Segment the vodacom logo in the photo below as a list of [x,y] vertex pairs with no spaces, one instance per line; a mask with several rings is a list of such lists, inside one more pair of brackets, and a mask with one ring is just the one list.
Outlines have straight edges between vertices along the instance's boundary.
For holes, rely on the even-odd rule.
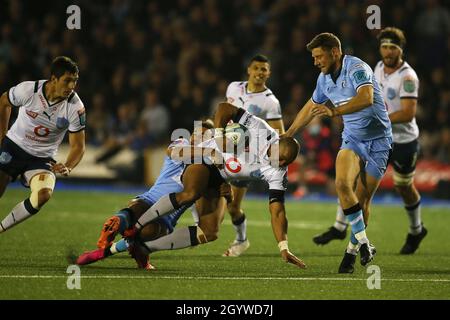
[[41,137],[45,137],[49,135],[50,131],[49,129],[41,125],[38,126],[34,128],[34,132],[37,136]]
[[229,158],[226,162],[225,165],[228,170],[233,173],[237,173],[241,171],[241,167],[242,168],[240,163],[236,158],[232,157],[233,158]]

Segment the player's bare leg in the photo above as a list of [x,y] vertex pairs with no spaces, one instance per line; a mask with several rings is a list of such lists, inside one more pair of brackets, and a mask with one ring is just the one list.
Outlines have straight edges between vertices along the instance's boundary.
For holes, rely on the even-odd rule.
[[369,241],[366,235],[363,213],[356,193],[354,190],[354,185],[356,180],[362,171],[362,164],[358,155],[353,151],[349,149],[341,149],[338,154],[336,161],[336,188],[340,203],[342,207],[343,211],[352,227],[350,241],[348,245],[343,259],[339,268],[339,273],[352,273],[354,268],[354,264],[358,249],[360,246],[361,258],[361,264],[365,265],[374,258],[369,248]]
[[226,201],[224,197],[217,198],[217,197],[207,199],[209,198],[201,197],[196,203],[196,207],[199,214],[199,226],[203,231],[208,242],[216,240],[218,236],[219,229],[224,217],[225,209],[226,205]]
[[246,187],[238,187],[233,185],[231,186],[234,198],[233,198],[232,202],[228,204],[228,211],[231,217],[233,226],[236,233],[236,238],[231,244],[229,248],[224,252],[223,257],[235,257],[239,256],[249,248],[250,244],[247,237],[246,230],[247,222],[245,214],[241,208],[241,204],[244,197],[246,193],[247,189]]
[[413,254],[418,248],[422,240],[424,239],[428,232],[421,220],[421,210],[420,195],[413,182],[413,173],[404,175],[396,172],[394,172],[394,177],[395,189],[402,197],[408,216],[410,224],[409,231],[405,243],[399,252],[402,254]]
[[45,203],[49,201],[52,195],[55,184],[55,178],[53,174],[48,172],[41,172],[34,175],[29,182],[31,192],[30,197],[16,205],[6,217],[0,222],[0,232],[3,232],[22,222],[38,212],[43,207]]

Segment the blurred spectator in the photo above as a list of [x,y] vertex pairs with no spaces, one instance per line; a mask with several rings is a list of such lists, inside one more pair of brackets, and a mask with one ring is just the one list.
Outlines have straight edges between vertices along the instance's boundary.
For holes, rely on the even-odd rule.
[[306,129],[302,133],[300,139],[300,146],[301,144],[300,154],[297,160],[299,164],[298,173],[297,188],[293,195],[297,198],[303,198],[308,192],[308,186],[307,175],[316,175],[321,172],[326,178],[327,191],[331,194],[335,195],[334,190],[335,164],[335,160],[338,150],[333,147],[332,138],[332,133],[329,127],[325,125],[321,119],[316,117],[311,122]]
[[139,122],[140,126],[143,126],[144,133],[143,135],[145,138],[147,147],[149,145],[156,144],[165,140],[167,140],[167,133],[169,130],[170,124],[170,120],[168,111],[166,107],[160,103],[159,99],[158,94],[154,89],[147,89],[145,96],[145,106],[140,116]]

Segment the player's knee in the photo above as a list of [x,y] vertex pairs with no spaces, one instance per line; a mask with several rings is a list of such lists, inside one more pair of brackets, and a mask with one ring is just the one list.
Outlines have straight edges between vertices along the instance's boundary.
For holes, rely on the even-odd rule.
[[45,203],[49,201],[52,195],[53,191],[51,189],[45,188],[47,189],[43,189],[39,190],[38,195],[38,206],[39,208],[43,206]]
[[205,237],[208,243],[209,242],[214,241],[218,239],[218,229],[211,228],[207,228],[202,230]]
[[394,185],[397,189],[402,190],[412,189],[413,182],[414,178],[414,173],[416,172],[407,173],[409,174],[404,174],[394,171],[393,179],[394,183]]
[[208,242],[214,241],[218,239],[219,227],[220,222],[214,222],[210,221],[204,222],[206,221],[200,221],[198,227],[201,231],[205,237]]
[[353,187],[351,183],[348,181],[344,179],[336,179],[335,183],[337,192],[339,192],[345,194],[351,193],[353,191]]
[[52,195],[55,183],[55,177],[51,174],[44,173],[46,174],[39,174],[33,177],[30,182],[30,187],[31,191],[30,200],[31,205],[36,209],[40,209],[45,203],[49,201]]
[[409,195],[414,193],[413,183],[408,185],[395,185],[395,189],[402,195]]

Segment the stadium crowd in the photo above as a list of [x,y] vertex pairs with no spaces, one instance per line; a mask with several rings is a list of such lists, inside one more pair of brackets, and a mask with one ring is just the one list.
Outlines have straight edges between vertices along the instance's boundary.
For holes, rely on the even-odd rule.
[[[56,56],[65,55],[72,57],[80,66],[80,78],[77,91],[88,109],[87,143],[112,149],[127,145],[136,150],[167,143],[174,128],[191,128],[193,120],[213,114],[217,101],[224,99],[226,87],[232,81],[245,80],[248,60],[256,53],[266,54],[271,60],[272,70],[269,86],[280,101],[286,127],[290,126],[300,106],[310,97],[305,94],[312,91],[319,71],[311,63],[311,54],[306,49],[306,44],[318,32],[332,31],[341,38],[344,53],[358,55],[374,67],[378,59],[377,30],[369,30],[366,26],[368,4],[380,5],[382,27],[392,25],[403,29],[408,40],[404,57],[417,71],[420,81],[420,96],[417,115],[422,151],[421,157],[450,163],[450,80],[446,76],[450,71],[450,9],[437,0],[397,2],[385,1],[311,0],[307,1],[285,0],[272,1],[256,0],[220,1],[216,0],[138,1],[125,0],[103,1],[57,1],[48,6],[36,1],[2,0],[0,15],[0,87],[3,92],[21,81],[48,77],[50,61]],[[68,30],[66,26],[66,7],[75,3],[81,8],[81,30]],[[329,153],[335,152],[339,145],[339,122],[324,122],[320,124],[331,133]],[[312,129],[307,136],[315,135]]]

